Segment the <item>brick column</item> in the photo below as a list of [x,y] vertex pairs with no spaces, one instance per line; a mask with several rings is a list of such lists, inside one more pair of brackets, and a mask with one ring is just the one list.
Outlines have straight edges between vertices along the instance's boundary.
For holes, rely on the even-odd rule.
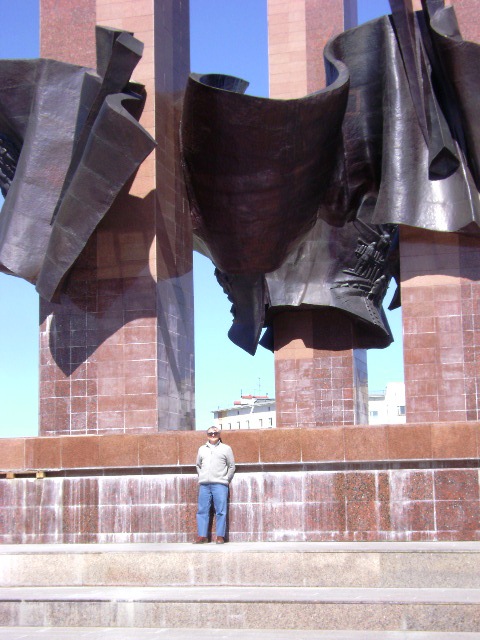
[[269,69],[270,85],[270,97],[287,99],[300,97],[317,90],[325,85],[325,76],[323,60],[323,51],[328,39],[357,24],[357,0],[332,0],[328,2],[324,0],[268,0]]
[[[297,311],[281,313],[276,317],[274,326],[277,427],[317,427],[323,425],[355,424],[368,422],[368,383],[366,351],[352,349],[353,336],[351,323],[339,312],[327,309],[319,311]],[[325,85],[323,49],[331,37],[357,24],[356,0],[333,0],[327,3],[322,0],[268,0],[270,97],[286,99],[300,97],[319,89]],[[326,335],[331,349],[318,348],[321,343],[325,347]]]
[[[368,384],[366,351],[348,349],[354,338],[352,324],[342,313],[334,309],[325,310],[287,311],[277,316],[274,323],[277,426],[312,428],[326,425],[337,426],[368,422]],[[322,345],[329,344],[330,350],[315,347],[321,341]]]
[[416,229],[401,228],[401,260],[403,327],[407,422],[459,422],[479,420],[480,408],[478,382],[480,374],[480,307],[478,303],[480,291],[480,240],[449,233],[438,233]]
[[147,100],[140,122],[156,139],[158,146],[140,168],[133,182],[117,200],[94,234],[70,274],[65,292],[58,304],[41,303],[40,406],[40,435],[154,432],[161,430],[193,428],[193,314],[192,237],[180,168],[178,131],[181,99],[189,69],[189,3],[173,0],[89,0],[79,3],[74,0],[41,0],[41,55],[95,67],[94,23],[132,31],[145,44],[144,55],[132,78],[146,86]]

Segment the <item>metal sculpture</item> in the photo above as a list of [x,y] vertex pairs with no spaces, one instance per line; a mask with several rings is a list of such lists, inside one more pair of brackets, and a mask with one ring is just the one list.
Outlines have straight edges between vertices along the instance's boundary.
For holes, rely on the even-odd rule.
[[47,59],[29,60],[5,60],[0,63],[0,185],[5,200],[0,217],[0,270],[23,278],[33,283],[42,297],[52,301],[67,273],[80,254],[93,231],[109,209],[121,189],[155,145],[155,141],[137,122],[144,102],[143,86],[129,82],[131,74],[141,57],[144,45],[127,32],[97,27],[97,73],[90,69]]
[[[426,0],[422,12],[413,12],[411,0],[391,0],[392,14],[347,31],[331,40],[325,50],[327,88],[298,100],[273,100],[242,95],[246,81],[218,75],[190,75],[185,98],[182,131],[184,165],[198,249],[215,262],[218,280],[230,297],[234,319],[229,338],[250,353],[255,353],[262,329],[271,326],[274,315],[284,309],[334,307],[346,312],[356,327],[354,347],[383,347],[391,343],[391,334],[381,306],[390,278],[398,275],[397,228],[400,224],[447,232],[480,233],[480,125],[476,115],[480,110],[479,80],[480,46],[461,39],[453,9],[439,0]],[[260,343],[271,346],[269,333]]]

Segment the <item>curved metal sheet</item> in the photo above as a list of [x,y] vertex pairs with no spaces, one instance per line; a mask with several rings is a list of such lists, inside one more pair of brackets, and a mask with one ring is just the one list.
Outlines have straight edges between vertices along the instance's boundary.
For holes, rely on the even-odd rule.
[[393,13],[345,32],[331,40],[324,51],[329,87],[299,100],[270,100],[237,94],[232,79],[227,88],[217,76],[216,83],[192,74],[187,87],[182,128],[184,161],[194,227],[199,242],[221,273],[220,281],[234,283],[228,291],[234,309],[233,341],[254,354],[262,323],[268,325],[275,314],[286,308],[333,307],[343,310],[357,327],[355,346],[386,346],[392,339],[381,306],[389,279],[398,272],[395,247],[396,226],[401,224],[439,231],[480,234],[479,168],[480,164],[480,93],[479,88],[480,45],[464,42],[459,35],[452,8],[445,9],[439,0],[427,0],[425,11],[414,13],[408,0],[392,0]]
[[129,33],[98,27],[97,34],[101,41],[99,48],[99,66],[102,76],[89,69],[52,60],[4,61],[0,62],[0,85],[4,89],[0,101],[0,138],[7,137],[17,152],[18,158],[12,179],[4,184],[5,200],[0,216],[0,269],[36,284],[40,295],[49,300],[54,297],[64,277],[83,249],[92,232],[111,206],[116,196],[156,143],[131,114],[138,112],[143,100],[135,85],[130,85],[129,77],[141,56],[143,45]]
[[[272,100],[244,95],[207,84],[210,76],[191,75],[187,85],[182,123],[182,143],[195,232],[207,245],[215,263],[220,270],[232,274],[268,272],[278,268],[303,236],[316,222],[319,204],[334,179],[335,166],[330,160],[341,153],[341,125],[347,97],[348,79],[344,73],[331,87],[300,100]],[[332,210],[330,218],[335,219],[337,213]],[[317,153],[320,147],[325,154]]]

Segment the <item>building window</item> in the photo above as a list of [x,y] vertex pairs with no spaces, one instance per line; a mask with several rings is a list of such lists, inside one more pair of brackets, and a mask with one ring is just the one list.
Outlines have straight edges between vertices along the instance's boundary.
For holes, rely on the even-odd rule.
[[248,429],[250,428],[250,424],[249,420],[246,420],[246,428]]
[[263,426],[263,420],[261,419],[259,419],[259,427],[262,428]]
[[405,409],[405,405],[402,405],[398,406],[398,415],[401,416],[405,416],[406,414]]
[[370,416],[373,417],[378,417],[378,411],[374,410],[372,411],[370,411]]
[[240,423],[238,420],[237,424],[237,428],[240,429]]
[[269,426],[273,426],[273,419],[271,418],[269,418]]
[[231,423],[228,423],[228,429],[232,430],[231,429]]

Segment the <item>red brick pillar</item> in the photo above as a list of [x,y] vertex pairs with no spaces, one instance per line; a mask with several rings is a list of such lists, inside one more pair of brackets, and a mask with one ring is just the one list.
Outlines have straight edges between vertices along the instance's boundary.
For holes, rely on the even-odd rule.
[[480,375],[480,306],[478,302],[480,291],[480,239],[449,233],[439,233],[409,228],[401,228],[401,263],[404,358],[407,422],[452,422],[477,421],[480,417],[478,382]]
[[[347,348],[354,340],[352,323],[340,312],[333,309],[302,311],[287,311],[276,316],[274,325],[277,427],[318,427],[326,425],[334,426],[367,423],[368,385],[366,351]],[[329,350],[315,347],[319,343],[329,345]]]
[[65,292],[57,305],[41,302],[40,385],[40,435],[153,432],[172,429],[192,429],[194,424],[192,236],[180,165],[178,132],[182,93],[189,70],[189,6],[174,0],[83,0],[41,0],[41,55],[95,67],[95,23],[131,31],[145,44],[144,55],[131,79],[146,85],[147,99],[140,123],[156,138],[158,146],[140,168],[132,184],[119,197],[92,237],[70,274]]
[[[315,427],[323,425],[355,424],[368,422],[368,385],[366,351],[352,349],[353,339],[351,323],[335,311],[298,311],[279,314],[274,324],[277,427]],[[329,3],[322,0],[268,0],[270,97],[286,99],[300,97],[317,90],[325,85],[323,50],[328,40],[345,29],[357,25],[356,0],[333,0]],[[332,346],[325,350],[326,342]],[[330,323],[335,316],[335,325]]]

